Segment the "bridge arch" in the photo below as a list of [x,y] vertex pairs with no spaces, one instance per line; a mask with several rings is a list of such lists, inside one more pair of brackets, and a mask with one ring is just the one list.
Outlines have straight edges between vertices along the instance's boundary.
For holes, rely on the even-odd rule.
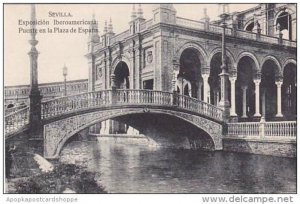
[[205,132],[210,136],[214,146],[214,149],[217,150],[222,149],[222,125],[199,116],[188,114],[188,113],[156,108],[115,108],[117,109],[103,110],[77,115],[62,119],[59,119],[50,123],[44,125],[44,156],[47,158],[51,158],[53,159],[59,157],[60,152],[67,140],[80,131],[92,125],[100,122],[106,120],[115,118],[121,116],[133,114],[141,114],[145,113],[162,114],[172,116],[178,118],[187,122],[197,127]]

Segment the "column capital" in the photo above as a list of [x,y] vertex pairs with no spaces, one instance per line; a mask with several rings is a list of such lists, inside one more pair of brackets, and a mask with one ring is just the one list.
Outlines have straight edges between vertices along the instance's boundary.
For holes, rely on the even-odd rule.
[[254,79],[253,81],[257,87],[261,82],[261,79]]
[[241,87],[242,90],[247,90],[248,86],[244,85],[242,86]]
[[282,81],[277,81],[274,83],[278,86],[276,87],[281,87],[283,83]]
[[210,67],[208,66],[204,66],[201,71],[202,71],[202,74],[205,75],[205,74],[209,75],[210,73]]
[[235,76],[229,76],[229,79],[231,83],[234,83],[237,79],[237,77]]

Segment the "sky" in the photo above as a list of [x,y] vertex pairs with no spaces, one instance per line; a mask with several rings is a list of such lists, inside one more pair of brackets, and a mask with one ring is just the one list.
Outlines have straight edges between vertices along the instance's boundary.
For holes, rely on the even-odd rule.
[[[39,33],[35,36],[39,42],[36,49],[39,51],[38,64],[38,77],[39,83],[55,82],[63,80],[62,69],[65,64],[68,68],[67,80],[85,79],[88,78],[88,65],[86,57],[87,49],[88,34],[76,33]],[[30,49],[30,45],[28,41],[31,34],[19,32],[20,27],[25,28],[25,26],[19,24],[19,20],[30,20],[30,4],[4,4],[4,86],[15,85],[29,84],[30,76],[30,69],[28,53]],[[62,12],[71,13],[71,18],[66,17],[56,18],[58,20],[91,20],[93,12],[99,24],[100,35],[103,33],[104,21],[112,18],[113,28],[114,32],[117,34],[128,29],[132,7],[132,4],[43,4],[39,4],[35,6],[37,19],[43,19],[52,21],[54,17],[49,17],[49,12]],[[203,9],[207,7],[207,12],[211,20],[218,20],[218,4],[174,4],[178,16],[199,21],[203,16]],[[239,11],[253,7],[257,4],[230,4],[230,12]],[[153,4],[142,4],[145,20],[152,18],[152,12]],[[38,29],[46,28],[50,26],[38,26]]]

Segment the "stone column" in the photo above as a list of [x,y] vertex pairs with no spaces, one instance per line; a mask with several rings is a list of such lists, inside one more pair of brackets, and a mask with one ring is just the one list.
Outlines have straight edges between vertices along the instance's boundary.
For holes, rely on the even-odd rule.
[[255,112],[254,117],[259,117],[261,116],[260,111],[260,84],[261,80],[260,79],[256,79],[254,80],[255,86]]
[[198,85],[198,93],[197,91],[198,97],[197,95],[198,100],[202,100],[201,96],[202,94],[202,87],[203,83],[201,82],[199,82]]
[[173,72],[172,87],[173,92],[177,92],[176,81],[177,83],[177,77],[179,73],[179,70],[174,70]]
[[[29,41],[31,48],[28,54],[30,59],[30,89],[29,98],[30,102],[29,109],[29,131],[30,139],[33,140],[38,141],[42,141],[43,139],[43,127],[41,121],[41,101],[42,97],[39,90],[38,85],[38,57],[39,53],[36,48],[36,44],[37,46],[38,42],[36,39],[36,33],[32,31],[31,35],[31,39]],[[33,3],[31,6],[31,21],[35,21],[36,19],[36,13],[35,6]],[[33,142],[33,145],[40,150],[42,146],[42,144]],[[36,26],[34,24],[30,26],[32,30],[36,30]]]
[[247,102],[246,104],[247,100],[246,102],[247,92],[247,86],[243,86],[241,87],[242,89],[243,101],[243,105],[242,118],[247,118],[247,111],[246,113],[247,109],[246,111]]
[[284,82],[280,81],[276,81],[275,83],[277,86],[277,112],[276,117],[283,117],[282,112],[282,106],[281,91],[282,83]]
[[209,103],[210,103],[210,88],[208,82],[209,74],[204,74],[202,75],[203,81],[203,90],[204,92],[203,91],[204,100],[203,98],[204,102]]
[[265,97],[266,91],[264,87],[262,90],[262,116],[260,122],[264,122],[265,120],[266,109],[265,104],[265,100],[266,102]]
[[229,80],[230,80],[231,88],[231,103],[230,116],[237,116],[236,111],[235,95],[235,83],[237,78],[235,77],[230,77]]

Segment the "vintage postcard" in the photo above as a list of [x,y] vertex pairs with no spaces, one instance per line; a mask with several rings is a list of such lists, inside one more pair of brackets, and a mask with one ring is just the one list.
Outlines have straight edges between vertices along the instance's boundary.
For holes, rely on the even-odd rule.
[[[3,104],[4,190],[4,194],[104,194],[137,194],[260,194],[288,194],[274,199],[278,203],[293,202],[290,194],[297,194],[297,153],[296,149],[297,119],[297,3],[267,3],[245,4],[240,3],[180,4],[176,3],[144,4],[139,2],[122,4],[71,3],[35,4],[3,3],[4,71]],[[225,196],[223,202],[240,202]],[[250,202],[253,197],[244,197]],[[209,196],[207,202],[213,202]]]

